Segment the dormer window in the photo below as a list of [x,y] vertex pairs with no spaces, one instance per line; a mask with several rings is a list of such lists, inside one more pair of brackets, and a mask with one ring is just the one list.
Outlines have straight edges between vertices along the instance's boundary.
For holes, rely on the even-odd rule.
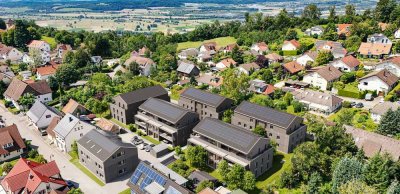
[[4,149],[9,148],[13,146],[13,143],[8,143],[4,145],[3,146]]

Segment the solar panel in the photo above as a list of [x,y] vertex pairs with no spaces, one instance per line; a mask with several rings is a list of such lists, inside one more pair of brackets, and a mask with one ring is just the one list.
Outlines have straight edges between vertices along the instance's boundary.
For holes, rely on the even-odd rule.
[[[166,181],[166,179],[155,171],[142,163],[140,163],[136,169],[130,180],[131,183],[139,186],[142,191],[143,191],[143,189],[154,181],[161,185],[165,185]],[[140,177],[142,177],[143,178],[141,183],[138,183]]]
[[175,121],[181,117],[181,116],[187,112],[187,111],[182,108],[178,107],[167,102],[162,100],[152,98],[148,100],[142,105],[146,110],[153,112],[159,116],[168,120]]
[[196,89],[192,88],[188,88],[183,94],[183,96],[187,96],[191,98],[195,99],[202,102],[206,104],[209,104],[214,106],[218,106],[218,104],[225,98],[221,96],[216,94],[211,93]]

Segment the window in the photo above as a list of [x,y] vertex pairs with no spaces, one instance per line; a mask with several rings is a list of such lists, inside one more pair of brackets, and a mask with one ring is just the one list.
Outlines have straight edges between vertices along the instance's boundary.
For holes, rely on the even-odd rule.
[[368,84],[368,82],[363,82],[363,85],[367,86]]
[[273,129],[273,125],[270,125],[270,128]]
[[269,136],[272,136],[272,133],[269,133]]
[[253,119],[250,119],[250,122],[253,122]]
[[241,122],[238,122],[238,125],[241,125]]
[[251,129],[254,127],[250,126],[250,130]]
[[207,108],[206,104],[204,107],[205,108]]
[[50,118],[52,116],[50,115],[46,115],[46,118]]
[[210,117],[212,117],[212,114],[210,114]]
[[244,123],[244,127],[247,127],[246,123],[245,125]]
[[280,139],[280,136],[277,136],[277,139]]

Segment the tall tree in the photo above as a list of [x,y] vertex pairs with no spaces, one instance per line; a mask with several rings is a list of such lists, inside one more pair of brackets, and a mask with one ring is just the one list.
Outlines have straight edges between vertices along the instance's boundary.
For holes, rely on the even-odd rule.
[[71,64],[62,64],[56,71],[56,72],[55,76],[58,82],[63,86],[67,86],[72,83],[74,83],[80,79],[76,66]]
[[312,20],[316,20],[320,19],[321,13],[320,9],[314,4],[310,4],[306,6],[303,11],[302,16],[304,18]]
[[361,162],[354,158],[350,158],[344,157],[346,158],[341,159],[336,166],[333,172],[332,179],[332,192],[334,193],[338,193],[339,188],[343,185],[350,181],[355,180],[361,180],[362,178],[362,171],[363,165]]
[[14,43],[16,47],[23,49],[26,49],[26,44],[32,39],[30,39],[31,37],[28,30],[27,31],[28,26],[25,21],[20,20],[16,20],[15,23],[14,39]]
[[221,93],[222,95],[232,99],[236,102],[234,103],[239,103],[246,98],[248,94],[249,80],[249,76],[243,73],[242,73],[235,69],[228,69],[224,71],[223,78],[223,83],[221,89]]
[[390,109],[388,110],[380,120],[380,124],[378,127],[377,131],[382,134],[387,135],[396,135],[400,133],[400,109],[394,111]]
[[0,29],[5,30],[7,28],[6,24],[4,20],[0,18]]
[[388,22],[390,21],[390,17],[393,11],[395,10],[396,6],[396,1],[394,0],[379,0],[376,6],[375,11],[375,18],[379,21],[384,22]]
[[333,6],[330,6],[329,9],[329,14],[328,18],[329,22],[336,22],[337,17],[336,14],[336,8],[333,4]]
[[396,180],[394,180],[390,185],[387,190],[386,194],[399,194],[400,192],[400,185],[398,181]]
[[374,187],[369,186],[365,183],[360,180],[352,180],[342,185],[341,186],[338,190],[340,194],[377,194],[380,193],[373,188]]
[[201,168],[205,166],[206,164],[207,157],[207,153],[203,147],[199,146],[189,146],[186,151],[186,158],[191,166],[198,168]]
[[321,185],[323,181],[321,176],[320,176],[318,172],[314,172],[311,176],[308,182],[307,187],[306,194],[318,194],[320,193],[319,188]]
[[290,40],[294,39],[296,40],[298,39],[298,35],[296,30],[294,29],[289,29],[286,34],[285,38],[286,40]]
[[377,154],[368,160],[363,170],[364,181],[369,185],[372,186],[377,189],[380,193],[384,193],[389,186],[391,182],[391,178],[395,174],[394,163],[392,160],[390,155],[386,153],[386,154],[381,155]]
[[219,162],[217,168],[217,172],[221,175],[223,180],[226,181],[227,181],[227,175],[229,172],[229,166],[227,161],[225,160],[223,160]]

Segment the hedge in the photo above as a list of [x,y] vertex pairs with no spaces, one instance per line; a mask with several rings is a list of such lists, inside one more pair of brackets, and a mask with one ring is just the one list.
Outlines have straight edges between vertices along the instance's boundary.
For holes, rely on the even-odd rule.
[[385,100],[386,101],[393,101],[393,97],[396,95],[396,91],[400,90],[400,83],[386,95]]
[[362,99],[365,97],[366,92],[354,91],[350,91],[342,89],[339,89],[338,91],[338,95],[340,96],[353,98]]
[[297,50],[293,50],[289,51],[282,51],[282,54],[285,56],[295,56],[299,53],[298,52]]

